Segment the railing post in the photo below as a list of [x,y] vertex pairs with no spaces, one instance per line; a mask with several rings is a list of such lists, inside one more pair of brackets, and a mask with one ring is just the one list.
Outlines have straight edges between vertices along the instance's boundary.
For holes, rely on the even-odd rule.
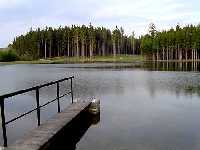
[[57,82],[57,99],[58,109],[58,113],[60,113],[60,105],[59,96],[60,98],[59,93],[59,82]]
[[6,130],[5,117],[4,104],[4,99],[0,99],[1,114],[2,123],[3,137],[4,142],[4,146],[7,147],[7,135]]
[[37,110],[37,116],[38,122],[38,126],[40,126],[40,108],[39,95],[39,88],[37,86],[36,91],[36,96]]
[[73,104],[73,81],[72,83],[73,77],[71,77],[71,99]]

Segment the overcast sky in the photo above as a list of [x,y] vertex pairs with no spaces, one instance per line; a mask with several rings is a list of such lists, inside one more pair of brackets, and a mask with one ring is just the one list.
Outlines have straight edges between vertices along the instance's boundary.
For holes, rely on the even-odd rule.
[[169,29],[167,28],[174,27],[178,22],[181,25],[189,24],[191,23],[196,24],[200,23],[200,10],[199,8],[200,4],[200,0],[0,0],[0,47],[6,47],[8,43],[12,41],[16,35],[20,35],[28,31],[32,27],[41,27],[48,26],[57,27],[60,25],[64,26],[65,25],[77,24],[82,25],[82,24],[89,25],[90,21],[94,26],[103,26],[111,29],[115,28],[116,25],[121,26],[125,29],[125,33],[130,34],[133,30],[137,36],[147,33],[149,23],[154,22],[158,30]]

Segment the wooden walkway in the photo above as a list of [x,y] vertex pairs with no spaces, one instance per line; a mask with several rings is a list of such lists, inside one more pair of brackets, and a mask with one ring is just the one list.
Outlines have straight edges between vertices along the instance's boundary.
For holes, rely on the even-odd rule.
[[4,149],[7,150],[45,150],[49,149],[49,146],[51,142],[55,140],[55,139],[62,131],[67,126],[77,117],[82,113],[88,110],[90,106],[91,102],[78,102],[74,103],[69,106],[61,112],[57,114],[53,117],[45,122],[35,129],[30,132],[21,139],[17,141],[12,145]]

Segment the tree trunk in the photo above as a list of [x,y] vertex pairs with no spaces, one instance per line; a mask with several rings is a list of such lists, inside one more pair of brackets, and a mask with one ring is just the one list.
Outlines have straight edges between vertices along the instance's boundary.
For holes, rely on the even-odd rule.
[[120,42],[118,42],[118,50],[117,54],[120,54],[120,50],[121,52],[120,47]]
[[84,57],[85,55],[85,49],[84,40],[82,40],[82,45],[81,52],[81,56]]
[[93,42],[94,41],[90,40],[90,47],[89,45],[90,49],[89,47],[90,51],[89,49],[90,53],[90,58],[94,57],[93,56]]
[[114,41],[113,43],[113,54],[115,58],[116,54],[116,46],[114,45],[116,45]]
[[155,54],[153,52],[153,61],[155,61]]
[[102,49],[102,55],[105,56],[105,42],[103,42]]
[[59,43],[58,45],[57,54],[58,58],[60,56],[60,52]]
[[183,49],[179,50],[179,59],[181,62],[182,58],[182,50]]
[[79,39],[77,35],[76,42],[76,52],[78,58],[80,54],[79,53]]
[[135,53],[135,43],[133,38],[133,40],[132,46],[133,56]]
[[185,53],[185,59],[187,62],[188,56],[188,50],[186,48]]
[[47,50],[46,43],[46,39],[45,41],[45,60],[47,57]]
[[195,61],[197,61],[197,49],[195,49]]
[[164,48],[163,46],[162,52],[163,54],[162,58],[164,61],[165,56],[164,58]]
[[51,52],[52,54],[51,44],[52,46],[51,41],[50,39],[49,53],[49,56],[51,59],[52,55]]
[[156,57],[157,61],[159,60],[159,56],[158,47],[157,49],[157,59]]
[[70,54],[70,45],[69,38],[68,38],[67,51],[67,55],[69,58]]
[[169,50],[167,46],[167,62],[169,59]]
[[192,48],[192,61],[194,61],[194,50]]
[[38,42],[38,46],[37,57],[40,58],[40,42]]

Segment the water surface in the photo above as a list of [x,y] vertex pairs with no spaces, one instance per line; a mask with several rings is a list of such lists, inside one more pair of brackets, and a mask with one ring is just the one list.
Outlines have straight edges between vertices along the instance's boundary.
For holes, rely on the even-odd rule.
[[[76,150],[136,150],[158,150],[162,149],[167,150],[200,150],[200,121],[199,117],[200,113],[200,81],[199,64],[194,65],[190,64],[180,64],[165,64],[147,64],[89,64],[35,65],[6,65],[0,66],[0,93],[3,94],[32,86],[49,81],[59,79],[66,76],[75,75],[74,87],[75,97],[80,99],[85,100],[94,96],[101,100],[101,107],[100,122],[95,125],[90,126],[76,146]],[[8,119],[35,106],[35,92],[30,93],[10,99],[6,103],[6,115]],[[13,142],[32,129],[36,127],[36,114],[34,113],[8,126],[8,135],[9,143]],[[42,103],[48,100],[56,95],[56,87],[41,90],[41,97]],[[56,104],[52,104],[44,109],[41,113],[43,122],[56,113]],[[63,108],[69,105],[70,97],[65,97],[62,103]],[[69,90],[67,82],[60,86],[65,90]]]

